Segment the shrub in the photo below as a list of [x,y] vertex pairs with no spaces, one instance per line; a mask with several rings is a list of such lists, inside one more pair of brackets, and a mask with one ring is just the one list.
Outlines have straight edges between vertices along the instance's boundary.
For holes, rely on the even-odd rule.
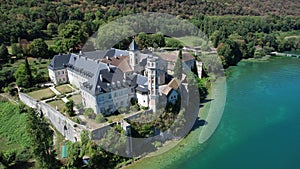
[[128,113],[128,111],[129,113],[128,108],[124,107],[122,107],[118,109],[119,113],[122,113],[120,114],[124,113]]
[[152,144],[153,146],[157,148],[162,146],[162,143],[158,141],[154,141]]
[[79,118],[76,118],[75,121],[77,124],[81,124],[81,122]]
[[105,122],[105,117],[101,114],[97,114],[95,120],[96,122],[100,123]]
[[73,109],[74,105],[74,101],[72,100],[68,101],[65,105],[67,114],[70,116],[70,117],[75,115],[75,113]]
[[84,116],[90,119],[95,119],[96,116],[92,108],[87,108],[86,110],[85,108],[84,115]]

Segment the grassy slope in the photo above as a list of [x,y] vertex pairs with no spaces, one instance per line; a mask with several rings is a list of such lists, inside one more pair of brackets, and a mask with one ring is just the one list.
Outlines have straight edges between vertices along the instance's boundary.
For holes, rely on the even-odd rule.
[[30,140],[29,136],[26,133],[26,121],[27,117],[26,114],[19,114],[18,108],[19,107],[15,105],[7,102],[0,102],[0,139],[0,151],[13,150],[21,151],[22,150],[27,146]]

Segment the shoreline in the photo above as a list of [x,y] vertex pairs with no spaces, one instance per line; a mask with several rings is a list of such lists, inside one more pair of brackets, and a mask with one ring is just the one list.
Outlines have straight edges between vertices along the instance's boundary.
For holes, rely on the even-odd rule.
[[[144,157],[142,157],[133,162],[122,167],[122,169],[136,169],[141,168],[148,169],[167,168],[175,162],[179,160],[186,159],[192,155],[195,149],[204,149],[205,145],[217,127],[219,122],[220,122],[225,105],[225,100],[219,98],[225,98],[226,100],[226,92],[222,92],[224,89],[221,84],[225,81],[225,85],[226,83],[226,79],[218,79],[209,89],[209,93],[207,97],[208,100],[213,99],[200,105],[204,106],[200,108],[198,116],[199,118],[208,122],[208,124],[204,126],[202,126],[190,131],[185,137],[179,140],[172,140],[165,143],[162,147],[155,151],[150,153]],[[212,112],[222,110],[222,113],[216,114]],[[219,103],[224,102],[223,105]],[[209,124],[216,124],[214,125],[208,125]],[[219,97],[224,95],[225,97]],[[226,91],[226,85],[225,86]]]

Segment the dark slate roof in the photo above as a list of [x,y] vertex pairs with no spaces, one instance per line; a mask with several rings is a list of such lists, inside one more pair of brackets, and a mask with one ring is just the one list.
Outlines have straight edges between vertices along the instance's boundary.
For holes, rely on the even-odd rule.
[[109,92],[112,90],[119,88],[123,88],[130,84],[130,81],[121,70],[114,66],[112,66],[110,65],[108,70],[108,65],[106,69],[101,69],[99,75],[98,74],[96,85],[98,90],[94,92],[97,94],[101,92]]
[[67,65],[69,61],[71,54],[65,54],[61,55],[55,55],[52,60],[48,67],[49,69],[53,70],[57,70],[65,68],[65,65]]
[[146,86],[147,84],[147,77],[143,76],[139,74],[133,73],[135,74],[130,75],[129,78],[131,81],[131,83],[133,86],[144,85]]
[[83,54],[84,56],[94,60],[101,59],[104,57],[107,51],[108,50],[97,50],[95,51],[83,52]]
[[147,86],[143,86],[139,85],[140,86],[136,87],[136,91],[138,91],[145,94],[148,94],[148,90]]
[[97,79],[101,70],[106,69],[107,65],[101,62],[98,62],[89,58],[82,56],[77,55],[72,53],[68,64],[67,67],[68,70],[77,73],[75,74],[79,74],[83,77],[87,79],[87,80],[81,88],[82,89],[88,92],[93,95],[95,94],[96,88]]
[[82,55],[93,60],[97,60],[105,58],[106,56],[110,57],[119,56],[129,56],[129,52],[127,51],[117,49],[111,48],[113,49],[105,50],[100,50],[85,52],[82,53]]
[[130,45],[129,46],[129,50],[132,51],[138,51],[139,49],[138,50],[138,45],[136,43],[134,39],[133,39]]

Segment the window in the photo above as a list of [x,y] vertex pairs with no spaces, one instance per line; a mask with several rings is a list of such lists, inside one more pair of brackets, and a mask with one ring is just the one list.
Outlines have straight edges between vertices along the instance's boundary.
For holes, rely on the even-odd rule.
[[64,74],[64,71],[62,71],[62,74]]
[[63,81],[65,81],[65,78],[63,78]]
[[117,92],[115,92],[114,95],[114,97],[117,97]]
[[60,75],[60,71],[58,71],[57,74]]
[[108,98],[111,99],[111,94],[110,95],[109,93]]

